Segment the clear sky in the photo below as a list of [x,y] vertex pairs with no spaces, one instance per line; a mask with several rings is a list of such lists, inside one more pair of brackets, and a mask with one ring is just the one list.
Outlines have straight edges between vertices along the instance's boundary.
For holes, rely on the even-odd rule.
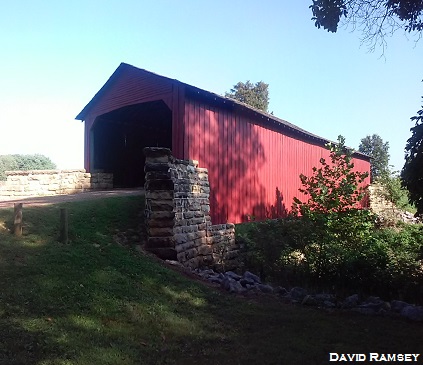
[[411,117],[420,109],[423,92],[423,40],[417,43],[400,32],[388,39],[388,46],[382,58],[380,48],[371,54],[360,42],[360,33],[342,29],[335,34],[316,29],[311,19],[310,0],[179,0],[74,0],[70,1],[50,0],[3,0],[0,15],[0,154],[23,153],[41,153],[47,155],[61,168],[83,168],[83,123],[74,119],[120,64],[124,62],[222,95],[239,81],[263,81],[270,84],[270,110],[277,116],[324,138],[335,140],[339,134],[345,135],[348,146],[358,148],[361,138],[376,133],[390,144],[391,163],[397,170],[402,168],[405,144],[410,135]]

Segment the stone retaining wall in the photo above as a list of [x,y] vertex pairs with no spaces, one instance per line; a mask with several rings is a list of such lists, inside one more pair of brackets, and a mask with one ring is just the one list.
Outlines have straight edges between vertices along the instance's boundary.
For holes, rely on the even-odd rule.
[[148,239],[147,249],[162,258],[177,260],[187,266],[193,268],[204,266],[231,268],[237,265],[236,260],[239,250],[235,243],[235,229],[233,224],[212,225],[210,213],[208,170],[204,168],[199,168],[197,161],[178,160],[173,157],[169,149],[161,148],[145,148],[146,162],[145,166],[146,178],[145,188],[146,204],[146,219]]
[[88,173],[82,168],[77,170],[42,170],[20,171],[6,171],[7,180],[0,183],[0,197],[27,196],[40,196],[78,193],[90,190],[110,189],[113,188],[113,174],[109,173]]
[[375,184],[369,185],[369,194],[370,208],[375,214],[382,215],[386,215],[387,213],[390,215],[399,215],[399,212],[395,205],[388,201],[382,196],[383,190],[382,186]]

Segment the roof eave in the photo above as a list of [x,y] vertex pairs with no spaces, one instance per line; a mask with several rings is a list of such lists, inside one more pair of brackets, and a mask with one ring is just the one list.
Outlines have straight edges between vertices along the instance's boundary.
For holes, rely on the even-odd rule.
[[[179,81],[178,80],[169,78],[122,62],[106,82],[91,100],[75,118],[77,120],[85,120],[96,102],[101,98],[104,93],[113,83],[116,78],[126,69],[134,69],[152,74],[156,76],[179,84],[191,89],[199,94],[203,94],[216,100],[221,100],[225,103],[227,101],[236,105],[245,110],[253,112],[263,117],[273,121],[277,126],[285,128],[294,133],[315,141],[325,144],[330,143],[337,143],[313,134],[301,128],[282,119],[278,118],[273,115],[250,106],[237,100],[211,92]],[[356,151],[354,155],[370,160],[370,157],[366,155]]]

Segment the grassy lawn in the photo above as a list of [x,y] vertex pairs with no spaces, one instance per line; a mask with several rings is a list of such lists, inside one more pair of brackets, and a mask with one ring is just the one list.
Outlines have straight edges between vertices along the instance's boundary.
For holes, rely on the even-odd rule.
[[[136,228],[142,218],[143,204],[141,197],[128,197],[71,203],[37,208],[24,208],[24,236],[16,239],[9,231],[14,209],[0,209],[0,365],[35,364],[78,364],[82,365],[133,364],[329,364],[329,352],[356,353],[422,353],[423,325],[398,319],[364,316],[353,313],[327,312],[315,309],[282,304],[272,298],[254,300],[235,297],[190,280],[129,248],[118,245],[112,237],[118,232]],[[63,245],[57,241],[59,226],[59,207],[68,206],[71,244]]]

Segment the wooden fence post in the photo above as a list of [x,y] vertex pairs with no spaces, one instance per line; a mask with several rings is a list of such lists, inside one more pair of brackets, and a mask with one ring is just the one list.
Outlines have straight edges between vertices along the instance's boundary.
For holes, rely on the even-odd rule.
[[68,212],[66,208],[61,208],[60,211],[60,242],[67,244],[68,242]]
[[14,235],[17,236],[21,236],[22,234],[22,211],[23,203],[14,203]]

